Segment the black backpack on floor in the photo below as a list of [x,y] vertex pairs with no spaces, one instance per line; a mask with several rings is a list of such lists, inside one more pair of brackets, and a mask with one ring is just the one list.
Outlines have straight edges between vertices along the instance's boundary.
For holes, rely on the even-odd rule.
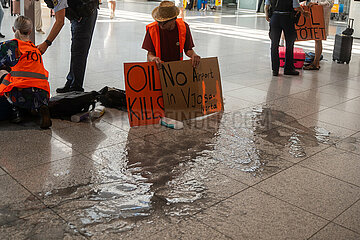
[[109,87],[105,86],[107,87],[102,88],[99,92],[100,95],[98,95],[97,100],[101,102],[103,106],[112,108],[116,108],[120,110],[125,111],[127,110],[126,95],[125,91],[120,89]]
[[[50,114],[52,118],[59,118],[61,119],[68,118],[75,114],[92,110],[95,107],[96,97],[100,94],[95,91],[89,92],[78,92],[74,91],[55,96],[50,98],[49,103]],[[91,105],[93,108],[89,109]]]

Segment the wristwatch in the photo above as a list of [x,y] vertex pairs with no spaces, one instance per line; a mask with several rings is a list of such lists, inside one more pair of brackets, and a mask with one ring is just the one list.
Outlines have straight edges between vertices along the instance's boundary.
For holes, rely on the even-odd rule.
[[50,40],[46,39],[45,42],[49,47],[50,45],[51,47],[52,43]]

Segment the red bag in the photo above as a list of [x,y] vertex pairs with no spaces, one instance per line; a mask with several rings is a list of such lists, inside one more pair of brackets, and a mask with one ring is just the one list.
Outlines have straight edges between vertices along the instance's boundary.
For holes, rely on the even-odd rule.
[[[300,69],[303,67],[305,59],[305,53],[303,49],[302,48],[298,48],[294,47],[294,64],[295,68]],[[280,67],[284,67],[285,61],[285,56],[286,48],[284,47],[279,47],[280,66]]]

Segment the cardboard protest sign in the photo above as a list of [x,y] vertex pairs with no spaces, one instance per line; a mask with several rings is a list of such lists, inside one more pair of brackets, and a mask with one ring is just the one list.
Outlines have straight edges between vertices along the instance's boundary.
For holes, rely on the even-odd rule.
[[310,7],[303,7],[305,11],[309,11],[311,15],[310,17],[306,18],[302,15],[301,16],[298,23],[295,26],[297,33],[297,41],[316,40],[326,40],[325,25],[324,20],[323,7],[319,5],[314,5]]
[[154,124],[159,124],[160,118],[164,116],[164,108],[159,72],[154,62],[146,62],[144,63],[124,63],[125,84],[127,104],[130,126],[136,126]]
[[201,59],[199,66],[197,68],[193,68],[190,60],[163,63],[160,73],[161,84],[164,98],[165,116],[180,121],[205,115],[223,110],[223,103],[221,83],[218,61],[216,57],[214,58],[207,58]]

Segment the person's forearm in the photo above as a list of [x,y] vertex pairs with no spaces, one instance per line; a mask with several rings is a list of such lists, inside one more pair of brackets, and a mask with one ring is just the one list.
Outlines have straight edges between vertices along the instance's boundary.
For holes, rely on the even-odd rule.
[[65,17],[65,9],[63,9],[55,13],[55,22],[47,38],[49,41],[53,42],[58,35],[64,25]]
[[193,57],[194,54],[196,54],[194,50],[190,49],[192,50],[188,50],[185,52],[186,56],[190,57],[189,58]]
[[156,56],[153,52],[148,52],[147,56],[147,60],[148,62],[152,62]]
[[265,15],[268,16],[269,10],[270,5],[265,5],[264,8]]

